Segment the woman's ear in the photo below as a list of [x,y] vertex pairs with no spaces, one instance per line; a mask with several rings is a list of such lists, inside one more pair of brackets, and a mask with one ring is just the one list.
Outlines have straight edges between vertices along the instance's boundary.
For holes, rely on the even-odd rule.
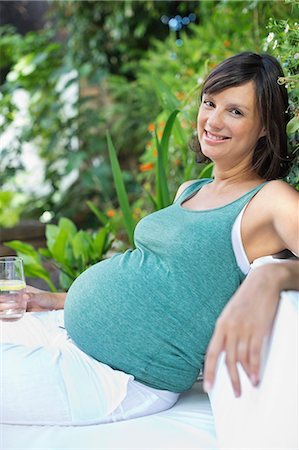
[[267,131],[265,127],[263,127],[260,132],[259,137],[259,138],[264,137],[267,135]]

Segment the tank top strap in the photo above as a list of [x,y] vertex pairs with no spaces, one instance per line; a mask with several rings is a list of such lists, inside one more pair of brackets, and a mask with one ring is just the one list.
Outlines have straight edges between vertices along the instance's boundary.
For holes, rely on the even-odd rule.
[[226,206],[231,206],[234,210],[234,216],[237,217],[237,216],[257,193],[270,181],[266,181],[262,183],[251,189],[251,190],[244,194],[238,199]]
[[197,180],[185,188],[185,189],[175,201],[174,203],[181,203],[187,199],[190,196],[195,193],[203,186],[213,181],[213,179],[211,178],[204,178]]

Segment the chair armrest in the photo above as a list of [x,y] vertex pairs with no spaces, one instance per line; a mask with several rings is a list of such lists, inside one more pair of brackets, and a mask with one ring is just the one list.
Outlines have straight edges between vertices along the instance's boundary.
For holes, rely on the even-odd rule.
[[258,387],[253,387],[241,367],[239,369],[242,391],[241,397],[235,399],[225,363],[223,353],[219,362],[214,388],[209,394],[214,417],[217,436],[220,449],[259,449],[289,449],[298,449],[298,328],[299,306],[299,292],[291,291],[284,291],[282,293],[271,335],[265,344],[262,357],[261,381]]

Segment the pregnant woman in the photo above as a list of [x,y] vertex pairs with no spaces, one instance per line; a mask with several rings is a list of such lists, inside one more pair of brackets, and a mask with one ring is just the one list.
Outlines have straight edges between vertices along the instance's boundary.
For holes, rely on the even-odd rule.
[[288,103],[286,88],[276,82],[284,74],[276,59],[268,55],[245,52],[225,60],[210,73],[203,86],[197,124],[199,160],[212,160],[214,164],[213,178],[187,181],[179,189],[173,204],[142,219],[135,228],[135,248],[94,265],[77,278],[67,293],[52,294],[29,288],[26,297],[29,311],[21,321],[2,324],[1,417],[3,423],[56,424],[61,425],[103,423],[151,414],[169,408],[177,401],[179,394],[191,388],[205,362],[205,389],[211,389],[214,380],[215,364],[221,351],[226,351],[228,368],[236,397],[241,394],[237,366],[239,361],[255,386],[259,383],[259,365],[262,340],[271,330],[281,291],[285,289],[298,289],[298,261],[290,261],[267,265],[250,270],[251,263],[259,257],[276,254],[286,248],[298,256],[298,193],[281,179],[288,173],[291,160],[288,156],[286,131]]

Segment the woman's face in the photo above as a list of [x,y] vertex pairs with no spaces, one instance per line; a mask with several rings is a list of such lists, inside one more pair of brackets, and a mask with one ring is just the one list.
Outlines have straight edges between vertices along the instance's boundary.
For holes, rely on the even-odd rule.
[[251,81],[247,83],[239,86],[228,88],[218,93],[209,94],[207,93],[203,95],[202,102],[199,109],[197,126],[198,136],[203,154],[215,162],[223,162],[227,165],[235,166],[244,163],[251,165],[253,151],[259,138],[267,133],[261,123],[258,110],[254,83]]

